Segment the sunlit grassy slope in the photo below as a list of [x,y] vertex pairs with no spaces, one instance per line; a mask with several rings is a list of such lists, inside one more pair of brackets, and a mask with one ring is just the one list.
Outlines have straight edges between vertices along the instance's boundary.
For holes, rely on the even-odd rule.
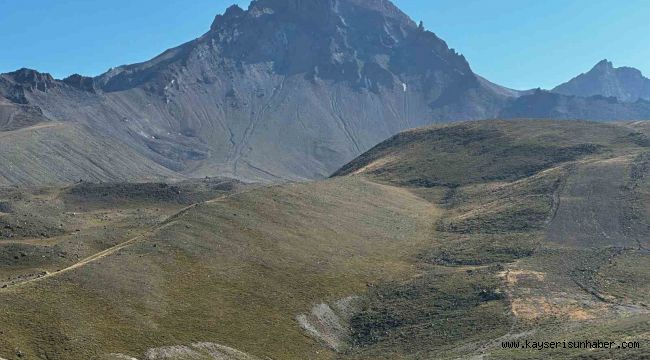
[[[421,259],[427,264],[476,272],[473,266],[482,270],[481,288],[487,289],[495,278],[501,280],[496,292],[501,291],[511,315],[507,324],[493,322],[499,317],[493,313],[489,321],[474,321],[472,312],[483,305],[477,301],[461,317],[466,328],[456,325],[453,320],[467,298],[459,288],[436,299],[424,292],[420,296],[426,306],[418,308],[418,321],[372,320],[372,326],[389,326],[388,336],[380,337],[362,350],[374,357],[383,357],[401,344],[418,350],[404,351],[416,358],[465,358],[478,355],[488,359],[534,359],[551,358],[574,359],[643,359],[648,349],[625,350],[529,351],[500,349],[501,341],[535,338],[545,341],[581,340],[646,341],[650,322],[645,281],[650,270],[648,211],[648,140],[644,131],[645,123],[623,124],[595,124],[584,122],[522,121],[494,121],[418,129],[401,134],[379,145],[342,169],[336,174],[361,176],[383,183],[399,185],[433,201],[437,198],[445,212],[436,223],[436,235],[441,243],[423,252]],[[401,304],[387,313],[400,314],[421,301],[401,295]],[[370,315],[387,306],[383,296],[371,296]],[[446,297],[453,299],[455,304],[446,312],[443,304]],[[429,283],[437,290],[445,281],[439,278]],[[431,308],[441,315],[430,320]],[[473,280],[469,279],[454,284],[471,284]],[[446,340],[436,346],[428,346],[441,339]],[[447,322],[435,327],[440,317]]]
[[107,352],[118,352],[139,355],[151,347],[200,341],[223,343],[256,354],[265,354],[274,358],[328,358],[332,355],[302,333],[293,318],[317,302],[363,293],[368,284],[382,280],[408,278],[419,271],[412,267],[410,257],[419,250],[427,249],[435,240],[429,234],[439,213],[435,206],[402,189],[376,184],[360,179],[339,179],[320,183],[265,188],[202,204],[187,210],[130,246],[70,272],[2,291],[1,312],[5,320],[0,327],[5,335],[0,346],[7,357],[15,346],[36,357],[85,358]]

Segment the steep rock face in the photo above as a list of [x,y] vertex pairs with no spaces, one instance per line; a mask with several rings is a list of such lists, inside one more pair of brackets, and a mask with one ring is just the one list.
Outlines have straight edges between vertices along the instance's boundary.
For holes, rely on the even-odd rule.
[[557,86],[553,91],[560,94],[586,97],[599,95],[606,97],[614,97],[625,102],[634,102],[640,99],[646,100],[650,100],[650,79],[644,77],[642,73],[637,69],[629,67],[623,67],[615,68],[611,61],[603,60],[597,64],[588,72],[580,75],[566,83]]
[[78,89],[90,92],[96,92],[97,90],[94,78],[88,77],[83,76],[78,74],[74,74],[70,76],[62,80],[62,81],[68,85]]
[[25,96],[27,101],[40,107],[49,118],[81,122],[109,136],[116,137],[145,156],[168,168],[193,176],[224,175],[250,179],[306,179],[323,177],[383,139],[403,129],[440,121],[494,117],[506,97],[483,85],[473,73],[464,57],[447,47],[446,43],[414,22],[387,0],[257,0],[246,11],[234,5],[216,18],[209,32],[195,40],[168,51],[148,62],[115,68],[93,80],[76,76],[54,84],[30,86]]
[[56,86],[56,81],[48,74],[43,74],[33,70],[24,68],[13,72],[0,75],[0,98],[5,102],[9,102],[17,104],[28,104],[29,102],[26,96],[26,93],[36,91],[45,91],[49,88]]
[[48,74],[41,74],[35,71],[26,69],[22,69],[15,72],[0,75],[0,131],[8,131],[15,130],[48,121],[39,107],[30,105],[25,93],[39,89],[45,90],[49,87],[56,86],[55,80]]

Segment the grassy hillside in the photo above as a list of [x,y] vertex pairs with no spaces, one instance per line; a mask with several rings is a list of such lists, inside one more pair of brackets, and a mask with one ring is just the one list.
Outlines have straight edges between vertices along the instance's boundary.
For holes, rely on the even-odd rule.
[[0,327],[4,334],[0,346],[2,356],[9,357],[15,347],[31,356],[72,359],[90,358],[105,352],[119,352],[139,356],[149,348],[203,341],[219,343],[274,358],[299,358],[305,354],[313,358],[331,358],[332,354],[322,350],[317,342],[305,336],[294,318],[318,302],[338,299],[363,292],[369,284],[385,279],[404,279],[416,272],[409,260],[414,251],[427,248],[434,239],[430,238],[431,220],[438,216],[436,207],[403,190],[358,179],[343,179],[324,183],[267,188],[197,205],[177,215],[129,246],[77,268],[45,279],[8,288],[0,293],[3,299],[0,311],[5,319]]
[[[648,141],[641,124],[525,121],[494,121],[412,130],[377,146],[326,181],[242,189],[237,184],[205,183],[183,185],[79,185],[71,189],[6,190],[2,219],[14,229],[14,238],[0,240],[3,246],[75,246],[86,250],[75,260],[15,255],[20,262],[39,258],[26,267],[7,256],[0,275],[15,277],[0,292],[0,357],[47,359],[444,359],[645,359],[650,321],[647,275],[650,271],[648,212]],[[527,350],[502,348],[501,341],[639,341],[641,349],[611,350]],[[38,210],[26,229],[12,226],[28,206]],[[84,236],[72,239],[68,232],[77,225]],[[48,271],[42,276],[24,276],[41,270]],[[71,210],[77,214],[72,221],[66,217]]]
[[249,185],[226,179],[207,179],[181,182],[169,185],[162,183],[120,184],[100,184],[82,183],[64,188],[59,187],[23,189],[13,187],[0,189],[0,286],[7,286],[62,269],[155,227],[172,215],[192,204],[239,191]]
[[[423,252],[422,260],[437,267],[474,270],[498,267],[480,284],[490,284],[498,278],[511,315],[509,325],[476,320],[473,324],[492,325],[483,343],[467,339],[475,328],[471,327],[443,342],[452,348],[437,347],[426,353],[425,358],[464,358],[472,354],[490,359],[586,358],[601,359],[641,359],[647,351],[642,349],[621,351],[561,350],[533,351],[500,349],[501,341],[523,339],[554,341],[596,339],[616,341],[645,341],[650,320],[644,282],[650,266],[647,195],[648,149],[644,123],[626,124],[598,124],[579,122],[523,121],[494,121],[418,129],[401,134],[379,145],[335,174],[361,176],[378,182],[398,185],[433,201],[439,200],[445,214],[436,222],[436,235],[446,241]],[[402,345],[421,349],[416,358],[435,340],[427,339],[436,331],[425,331],[420,335],[403,338]],[[363,349],[377,358],[396,347],[389,341],[380,341]],[[391,311],[398,313],[419,303],[405,295],[400,301],[407,302]],[[385,307],[385,301],[378,299],[375,306]],[[455,281],[455,287],[473,282]],[[445,331],[456,329],[447,322]],[[492,313],[488,319],[495,321],[499,317]],[[456,303],[452,310],[463,309]],[[441,279],[431,284],[445,284]],[[418,309],[419,319],[424,310]]]

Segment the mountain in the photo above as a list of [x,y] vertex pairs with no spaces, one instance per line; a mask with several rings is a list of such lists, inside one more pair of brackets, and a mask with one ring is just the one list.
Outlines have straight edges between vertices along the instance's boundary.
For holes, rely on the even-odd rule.
[[640,99],[646,100],[650,100],[650,79],[644,77],[642,73],[637,69],[629,67],[623,67],[615,68],[611,62],[607,60],[603,60],[597,64],[588,72],[582,74],[567,82],[556,87],[552,91],[559,94],[588,97],[597,95],[607,97],[614,97],[624,102],[635,102]]
[[507,104],[500,112],[499,117],[506,119],[526,118],[549,119],[582,120],[606,121],[619,120],[641,120],[650,118],[650,101],[640,99],[633,103],[624,102],[614,97],[606,97],[599,95],[588,97],[562,95],[554,92],[537,89],[529,93],[509,100]]
[[[474,74],[467,60],[421,24],[417,24],[387,0],[256,0],[245,10],[235,5],[216,17],[207,34],[142,63],[116,67],[95,78],[74,75],[60,81],[28,68],[0,75],[0,126],[11,132],[46,122],[63,123],[96,139],[60,144],[67,137],[53,134],[51,141],[42,145],[39,151],[55,153],[65,146],[71,152],[85,155],[97,165],[89,176],[83,176],[88,167],[74,161],[52,162],[46,166],[52,175],[15,178],[16,185],[62,184],[71,179],[62,172],[83,180],[122,181],[145,181],[162,177],[185,178],[221,176],[258,181],[321,179],[379,142],[403,130],[434,123],[488,118],[547,117],[566,119],[621,120],[650,118],[650,105],[615,103],[607,99],[584,99],[540,92],[521,92],[504,88]],[[124,162],[114,164],[102,158],[103,148],[88,150],[89,143],[101,143],[123,152]],[[31,163],[40,161],[36,154],[28,158],[5,158],[4,166],[29,174]],[[15,142],[10,145],[19,151],[30,143]],[[127,177],[121,169],[141,169]]]
[[[330,180],[256,187],[226,180],[192,180],[174,184],[77,184],[73,186],[38,188],[0,188],[0,315],[0,358],[67,360],[106,359],[176,360],[193,359],[536,359],[548,358],[547,351],[503,348],[502,341],[620,341],[644,343],[650,321],[649,241],[650,159],[650,122],[604,124],[591,122],[518,120],[467,122],[408,130],[388,139],[345,166]],[[647,349],[559,348],[549,350],[558,359],[646,359]]]
[[61,81],[27,69],[3,75],[4,95],[15,102],[40,108],[47,118],[82,124],[105,136],[111,137],[168,169],[189,176],[221,175],[252,179],[309,179],[323,177],[378,142],[403,129],[440,121],[487,118],[494,115],[506,96],[489,89],[473,74],[465,58],[449,48],[444,41],[415,23],[387,0],[257,0],[246,11],[234,5],[215,18],[209,32],[197,39],[167,51],[150,61],[115,68],[94,79],[76,75]]

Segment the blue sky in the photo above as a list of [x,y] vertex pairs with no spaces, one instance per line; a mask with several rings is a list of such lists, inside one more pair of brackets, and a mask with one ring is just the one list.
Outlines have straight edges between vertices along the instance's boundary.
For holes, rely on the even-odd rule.
[[[497,83],[519,89],[538,87],[550,88],[590,68],[601,59],[610,59],[618,66],[633,66],[650,75],[650,4],[645,0],[610,1],[591,0],[395,0],[396,4],[417,21],[423,20],[427,29],[436,33],[452,47],[466,56],[474,71]],[[73,73],[96,75],[114,66],[147,60],[166,49],[200,36],[208,29],[215,15],[234,2],[245,8],[249,1],[199,0],[109,0],[99,1],[77,0],[0,0],[0,72],[11,71],[21,67],[35,68],[61,78]]]

